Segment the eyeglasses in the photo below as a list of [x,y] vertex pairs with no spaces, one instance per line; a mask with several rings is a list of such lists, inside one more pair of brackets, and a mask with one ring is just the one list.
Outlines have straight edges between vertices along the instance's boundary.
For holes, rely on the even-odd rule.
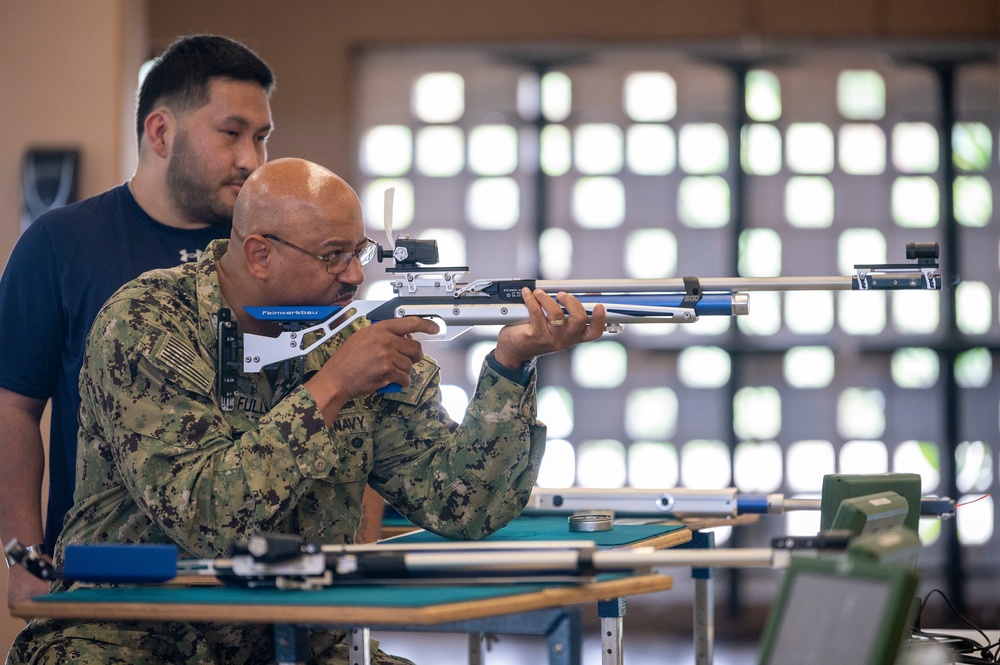
[[272,234],[263,234],[263,237],[277,242],[324,262],[326,266],[326,271],[330,274],[338,274],[347,269],[352,258],[357,258],[362,267],[375,258],[378,247],[376,241],[366,237],[364,245],[359,249],[351,251],[347,250],[336,250],[325,255],[316,254],[282,239]]

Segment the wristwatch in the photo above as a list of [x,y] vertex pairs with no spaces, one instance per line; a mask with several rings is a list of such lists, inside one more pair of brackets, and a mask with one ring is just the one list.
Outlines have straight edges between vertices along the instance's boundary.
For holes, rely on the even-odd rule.
[[530,381],[532,371],[535,369],[537,359],[532,359],[524,363],[517,369],[513,369],[509,368],[497,361],[494,355],[494,351],[491,351],[486,357],[486,362],[492,370],[509,380],[517,383],[523,386],[527,386]]

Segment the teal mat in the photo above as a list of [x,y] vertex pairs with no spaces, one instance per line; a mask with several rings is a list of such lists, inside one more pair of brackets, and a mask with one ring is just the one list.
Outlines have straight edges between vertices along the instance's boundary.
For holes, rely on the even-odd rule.
[[[682,525],[615,525],[612,530],[600,532],[569,532],[567,516],[521,516],[485,539],[488,542],[554,540],[584,540],[593,541],[600,547],[619,547],[668,534],[686,527]],[[417,543],[450,542],[448,539],[426,531],[391,538],[392,543]]]
[[159,587],[87,588],[32,598],[38,602],[135,603],[176,604],[200,604],[303,606],[416,607],[502,597],[531,593],[568,584],[499,584],[487,586],[463,586],[457,585],[427,586],[341,586],[315,590],[250,589],[235,587]]

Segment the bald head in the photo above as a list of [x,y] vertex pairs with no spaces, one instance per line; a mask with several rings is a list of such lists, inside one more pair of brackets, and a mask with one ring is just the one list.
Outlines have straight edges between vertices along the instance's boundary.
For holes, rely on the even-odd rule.
[[242,239],[251,234],[293,234],[304,226],[337,219],[360,220],[360,204],[354,190],[341,178],[322,166],[297,158],[285,158],[268,162],[254,171],[245,182],[235,204],[233,219],[233,235]]

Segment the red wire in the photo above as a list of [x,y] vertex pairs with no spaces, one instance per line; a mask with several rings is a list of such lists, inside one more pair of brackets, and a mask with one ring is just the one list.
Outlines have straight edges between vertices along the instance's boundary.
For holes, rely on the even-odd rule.
[[968,505],[970,504],[986,498],[991,494],[987,493],[973,500],[958,504],[956,504],[955,508],[962,506]]

